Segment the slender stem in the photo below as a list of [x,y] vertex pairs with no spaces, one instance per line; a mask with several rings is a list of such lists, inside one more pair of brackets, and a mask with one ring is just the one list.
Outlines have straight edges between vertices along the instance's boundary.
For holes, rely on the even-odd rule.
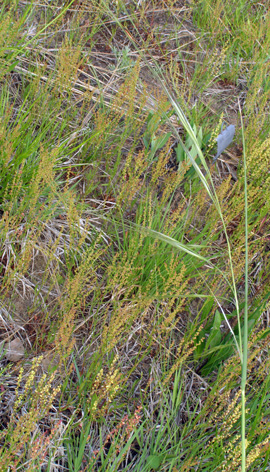
[[248,345],[248,209],[247,186],[247,180],[246,157],[245,147],[244,130],[241,112],[240,105],[239,105],[241,121],[243,148],[244,181],[245,210],[245,298],[244,319],[243,342],[243,360],[242,364],[241,387],[242,410],[241,427],[241,435],[242,457],[242,464],[241,468],[242,472],[245,472],[246,468],[246,416],[245,412],[246,408],[246,403],[245,392],[247,376]]

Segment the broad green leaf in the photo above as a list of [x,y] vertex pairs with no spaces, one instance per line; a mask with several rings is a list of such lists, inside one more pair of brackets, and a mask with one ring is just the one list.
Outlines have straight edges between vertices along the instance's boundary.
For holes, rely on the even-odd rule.
[[208,347],[212,348],[218,346],[221,342],[221,333],[220,329],[222,318],[217,309],[216,311],[212,328],[205,347],[206,347],[207,350]]
[[162,462],[162,457],[160,456],[154,455],[150,455],[147,459],[147,465],[153,469],[156,470],[159,468]]

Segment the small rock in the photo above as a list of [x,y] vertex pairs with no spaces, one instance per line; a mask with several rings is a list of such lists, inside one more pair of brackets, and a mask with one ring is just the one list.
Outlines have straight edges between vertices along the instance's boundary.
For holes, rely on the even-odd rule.
[[234,137],[235,131],[235,127],[234,125],[230,125],[227,127],[223,131],[221,127],[221,132],[216,139],[218,147],[216,156],[215,157],[213,162],[215,162],[220,155],[229,145],[232,141]]
[[4,340],[4,347],[5,355],[6,359],[13,362],[17,362],[24,357],[24,352],[25,352],[23,344],[20,338],[17,337],[11,341],[5,342]]

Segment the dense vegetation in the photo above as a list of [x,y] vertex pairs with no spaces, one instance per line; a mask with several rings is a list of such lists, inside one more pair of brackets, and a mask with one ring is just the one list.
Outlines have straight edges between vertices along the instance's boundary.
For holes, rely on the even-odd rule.
[[[0,258],[1,398],[0,471],[164,471],[169,472],[264,471],[269,470],[269,341],[270,141],[269,134],[270,62],[270,2],[235,0],[155,0],[9,1],[2,1],[0,16]],[[235,125],[236,132],[232,142],[214,163],[218,136],[222,125]]]

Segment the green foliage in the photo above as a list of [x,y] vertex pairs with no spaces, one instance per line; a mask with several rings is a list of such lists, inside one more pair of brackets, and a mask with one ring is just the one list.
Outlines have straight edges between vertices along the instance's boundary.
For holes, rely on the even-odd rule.
[[147,118],[146,122],[147,124],[146,131],[143,137],[143,141],[147,152],[149,161],[152,162],[154,158],[157,158],[156,154],[158,150],[162,149],[167,143],[170,138],[172,133],[167,133],[157,136],[156,134],[160,126],[165,120],[158,119],[158,115],[154,113],[150,112]]
[[[269,413],[269,329],[266,324],[269,295],[269,113],[269,13],[264,5],[251,2],[207,1],[189,2],[183,11],[173,0],[163,10],[158,2],[103,2],[96,2],[19,2],[2,2],[0,16],[0,242],[0,307],[5,349],[1,351],[1,417],[0,456],[1,470],[54,470],[119,472],[160,470],[169,472],[239,470],[243,455],[247,470],[265,470],[269,461],[269,434],[266,426]],[[236,126],[236,138],[224,160],[209,166],[207,151],[213,144],[207,131],[218,132],[222,120]],[[14,339],[25,347],[18,362],[8,347]],[[241,416],[247,441],[244,451],[240,442]],[[174,152],[178,163],[177,171],[169,165]],[[238,97],[245,120],[239,124]]]
[[[181,143],[178,143],[175,149],[177,160],[179,164],[179,171],[181,171],[181,165],[183,162],[187,164],[190,163],[189,154],[195,162],[199,165],[200,159],[197,150],[191,137],[189,133],[186,133],[186,136],[184,142],[187,152],[182,147]],[[206,149],[212,133],[210,133],[203,135],[203,131],[201,126],[198,130],[195,124],[191,125],[199,147],[203,153]],[[192,165],[189,170],[186,172],[185,177],[190,180],[194,179],[196,175],[196,171]]]

